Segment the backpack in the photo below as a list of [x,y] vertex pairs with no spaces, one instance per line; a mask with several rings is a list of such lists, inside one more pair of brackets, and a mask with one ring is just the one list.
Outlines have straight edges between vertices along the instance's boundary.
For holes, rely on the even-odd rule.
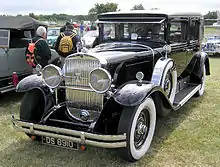
[[64,53],[68,53],[73,50],[73,45],[72,38],[76,36],[76,33],[74,33],[69,36],[67,36],[63,33],[60,34],[62,38],[61,39],[60,41],[58,50],[63,53],[66,54]]
[[36,45],[40,40],[44,40],[40,38],[41,39],[39,39],[35,42],[33,43],[31,39],[31,41],[28,45],[26,56],[26,62],[31,66],[34,68],[35,68],[38,63],[37,58],[37,50]]

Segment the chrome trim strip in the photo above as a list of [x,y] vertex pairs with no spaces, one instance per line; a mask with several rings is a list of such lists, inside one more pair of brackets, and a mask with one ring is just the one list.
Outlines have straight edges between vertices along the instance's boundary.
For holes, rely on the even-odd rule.
[[[42,136],[48,136],[56,138],[62,138],[60,139],[70,140],[77,143],[89,145],[98,147],[109,148],[117,148],[126,147],[126,134],[116,135],[101,135],[84,132],[73,130],[63,128],[59,128],[50,126],[44,125],[35,124],[27,122],[24,122],[14,118],[14,116],[12,116],[12,120],[13,126],[16,130],[24,132],[30,134]],[[44,132],[47,131],[49,132]],[[72,136],[67,136],[70,135]],[[95,141],[98,140],[100,141]]]
[[82,91],[95,92],[95,91],[90,88],[76,88],[72,86],[58,86],[61,88],[65,88],[69,89]]
[[8,86],[5,87],[1,88],[0,89],[0,93],[3,93],[1,94],[5,93],[15,90],[15,87],[12,85]]
[[201,84],[196,87],[186,96],[184,97],[186,98],[182,99],[182,102],[181,100],[177,106],[178,107],[180,107],[184,105],[199,89],[200,91],[201,85]]

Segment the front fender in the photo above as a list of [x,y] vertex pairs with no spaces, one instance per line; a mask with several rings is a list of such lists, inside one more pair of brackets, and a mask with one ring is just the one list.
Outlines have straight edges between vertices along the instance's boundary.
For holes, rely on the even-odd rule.
[[121,105],[126,106],[135,106],[139,104],[148,96],[152,93],[156,91],[162,91],[160,87],[154,84],[150,83],[143,83],[140,85],[134,82],[132,83],[128,83],[123,86],[117,91],[116,92],[113,96],[114,100]]
[[55,101],[54,96],[50,91],[49,89],[43,82],[42,76],[39,76],[36,74],[32,75],[31,75],[27,77],[26,77],[20,81],[16,87],[16,92],[27,92],[34,89],[38,89],[42,94],[44,98],[44,102],[45,106],[44,107],[44,111],[46,112],[55,104],[54,101]]
[[36,74],[33,75],[29,75],[31,76],[26,77],[20,81],[16,87],[16,92],[24,92],[34,89],[40,89],[42,92],[43,88],[47,88],[46,87],[43,82],[42,76],[39,76]]

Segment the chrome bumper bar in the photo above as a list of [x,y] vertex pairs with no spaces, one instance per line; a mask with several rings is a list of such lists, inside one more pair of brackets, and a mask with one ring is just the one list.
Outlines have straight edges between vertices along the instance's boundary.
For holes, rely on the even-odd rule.
[[46,136],[51,137],[58,138],[75,142],[84,145],[89,145],[97,147],[110,148],[119,148],[126,147],[126,134],[116,135],[101,135],[90,133],[79,131],[62,128],[54,127],[45,125],[35,124],[27,122],[22,121],[14,118],[14,116],[12,116],[12,120],[13,126],[16,130],[24,132],[28,134],[30,134],[40,136]]

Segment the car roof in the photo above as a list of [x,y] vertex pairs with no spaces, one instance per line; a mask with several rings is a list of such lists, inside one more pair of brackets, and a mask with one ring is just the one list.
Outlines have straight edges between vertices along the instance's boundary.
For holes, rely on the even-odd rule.
[[132,14],[136,15],[141,14],[152,14],[157,15],[172,16],[170,17],[175,16],[180,16],[178,17],[182,16],[187,17],[185,16],[194,17],[201,17],[202,15],[201,13],[197,12],[176,12],[165,10],[132,10],[130,11],[125,11],[109,12],[100,14],[99,16],[112,15],[124,15],[128,14],[126,15]]
[[48,27],[46,26],[48,25],[35,19],[31,17],[27,16],[0,16],[0,29],[16,29],[20,30],[25,29],[37,29],[37,27],[42,26]]

